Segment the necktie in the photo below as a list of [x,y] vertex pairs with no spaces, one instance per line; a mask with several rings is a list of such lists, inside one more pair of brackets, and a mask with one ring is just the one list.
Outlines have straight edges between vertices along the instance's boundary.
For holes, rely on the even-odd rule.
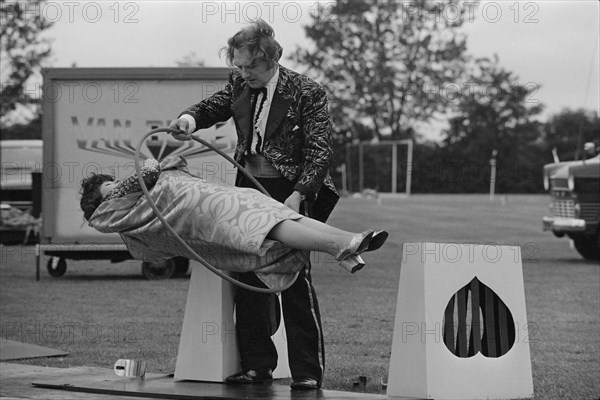
[[[251,97],[251,107],[252,123],[251,127],[252,135],[248,143],[248,153],[252,153],[252,149],[251,149],[254,137],[256,137],[256,145],[254,149],[253,149],[255,153],[260,154],[263,140],[259,128],[259,118],[267,98],[267,90],[264,86],[263,88],[250,89]],[[257,106],[259,94],[262,94],[259,105]]]

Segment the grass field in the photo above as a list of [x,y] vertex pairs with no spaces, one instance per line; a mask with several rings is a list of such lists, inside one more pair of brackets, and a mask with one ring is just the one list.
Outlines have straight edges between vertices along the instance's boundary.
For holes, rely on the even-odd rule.
[[[355,231],[365,227],[384,228],[390,232],[390,239],[381,251],[363,256],[369,265],[357,274],[350,275],[322,256],[316,256],[313,277],[319,297],[325,333],[326,357],[325,389],[354,390],[352,380],[360,375],[368,376],[367,392],[382,393],[380,382],[387,380],[400,269],[401,243],[421,241],[517,245],[522,247],[524,279],[528,321],[533,328],[529,331],[535,399],[598,399],[600,395],[600,266],[596,263],[584,261],[570,246],[568,240],[555,238],[551,233],[541,231],[541,217],[547,211],[547,196],[513,195],[498,198],[491,204],[484,195],[415,195],[407,199],[383,197],[379,203],[373,199],[343,199],[330,219],[331,224]],[[35,281],[35,260],[33,247],[3,247],[1,251],[0,286],[1,337],[64,350],[70,353],[68,357],[27,360],[23,363],[60,367],[88,365],[111,368],[117,358],[140,358],[148,360],[150,372],[172,373],[174,369],[189,280],[183,278],[160,281],[146,281],[141,276],[139,262],[69,261],[66,275],[56,280],[43,271],[40,282]]]

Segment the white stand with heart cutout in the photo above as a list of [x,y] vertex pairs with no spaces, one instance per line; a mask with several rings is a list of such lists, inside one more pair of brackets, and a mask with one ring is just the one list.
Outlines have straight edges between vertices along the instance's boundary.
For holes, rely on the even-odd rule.
[[[405,243],[403,248],[387,394],[397,396],[443,399],[508,399],[533,397],[533,389],[529,342],[533,331],[528,331],[520,247],[512,246],[427,243]],[[497,357],[486,357],[480,352],[469,357],[460,357],[452,353],[446,345],[443,336],[444,313],[450,299],[475,278],[492,290],[504,303],[514,318],[515,341],[507,353]]]
[[[234,321],[234,286],[213,273],[196,261],[190,260],[190,265],[192,269],[174,377],[177,380],[188,380],[218,382],[223,382],[225,378],[241,370]],[[278,365],[273,374],[273,378],[287,378],[291,376],[288,360],[287,345],[283,319],[278,330],[272,337],[278,353]]]

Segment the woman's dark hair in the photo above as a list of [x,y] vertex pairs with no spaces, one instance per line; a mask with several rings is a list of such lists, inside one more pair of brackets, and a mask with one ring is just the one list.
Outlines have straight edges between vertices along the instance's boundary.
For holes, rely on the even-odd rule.
[[226,46],[220,50],[226,53],[226,61],[229,66],[233,66],[233,57],[235,49],[247,48],[253,57],[263,59],[268,62],[270,68],[274,67],[281,57],[282,53],[282,48],[274,38],[274,32],[272,27],[262,19],[258,19],[246,27],[242,29],[229,39]]
[[81,195],[80,206],[84,213],[85,219],[89,221],[89,219],[101,203],[102,201],[102,196],[99,189],[102,184],[107,181],[114,181],[114,177],[109,175],[101,174],[94,174],[89,177],[82,180],[80,193]]

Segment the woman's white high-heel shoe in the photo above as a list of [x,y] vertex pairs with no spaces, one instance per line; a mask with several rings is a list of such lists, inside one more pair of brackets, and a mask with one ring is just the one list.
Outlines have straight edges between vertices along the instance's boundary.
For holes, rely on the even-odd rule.
[[367,245],[367,248],[363,251],[368,252],[373,251],[378,249],[384,244],[387,239],[389,235],[388,232],[384,231],[375,231],[373,234],[371,239]]
[[336,256],[336,261],[342,261],[347,257],[354,254],[359,254],[367,248],[370,241],[372,237],[375,232],[372,230],[367,230],[363,232],[355,235],[354,235],[350,242],[344,247],[340,249]]
[[361,257],[359,256],[362,252],[375,250],[381,247],[387,239],[388,233],[384,231],[374,231],[369,229],[354,236],[348,245],[341,249],[336,255],[336,259],[343,268],[353,273],[361,269],[365,264]]
[[351,273],[354,273],[359,270],[363,268],[365,264],[364,260],[359,255],[355,254],[351,254],[342,260],[339,261],[339,265]]

